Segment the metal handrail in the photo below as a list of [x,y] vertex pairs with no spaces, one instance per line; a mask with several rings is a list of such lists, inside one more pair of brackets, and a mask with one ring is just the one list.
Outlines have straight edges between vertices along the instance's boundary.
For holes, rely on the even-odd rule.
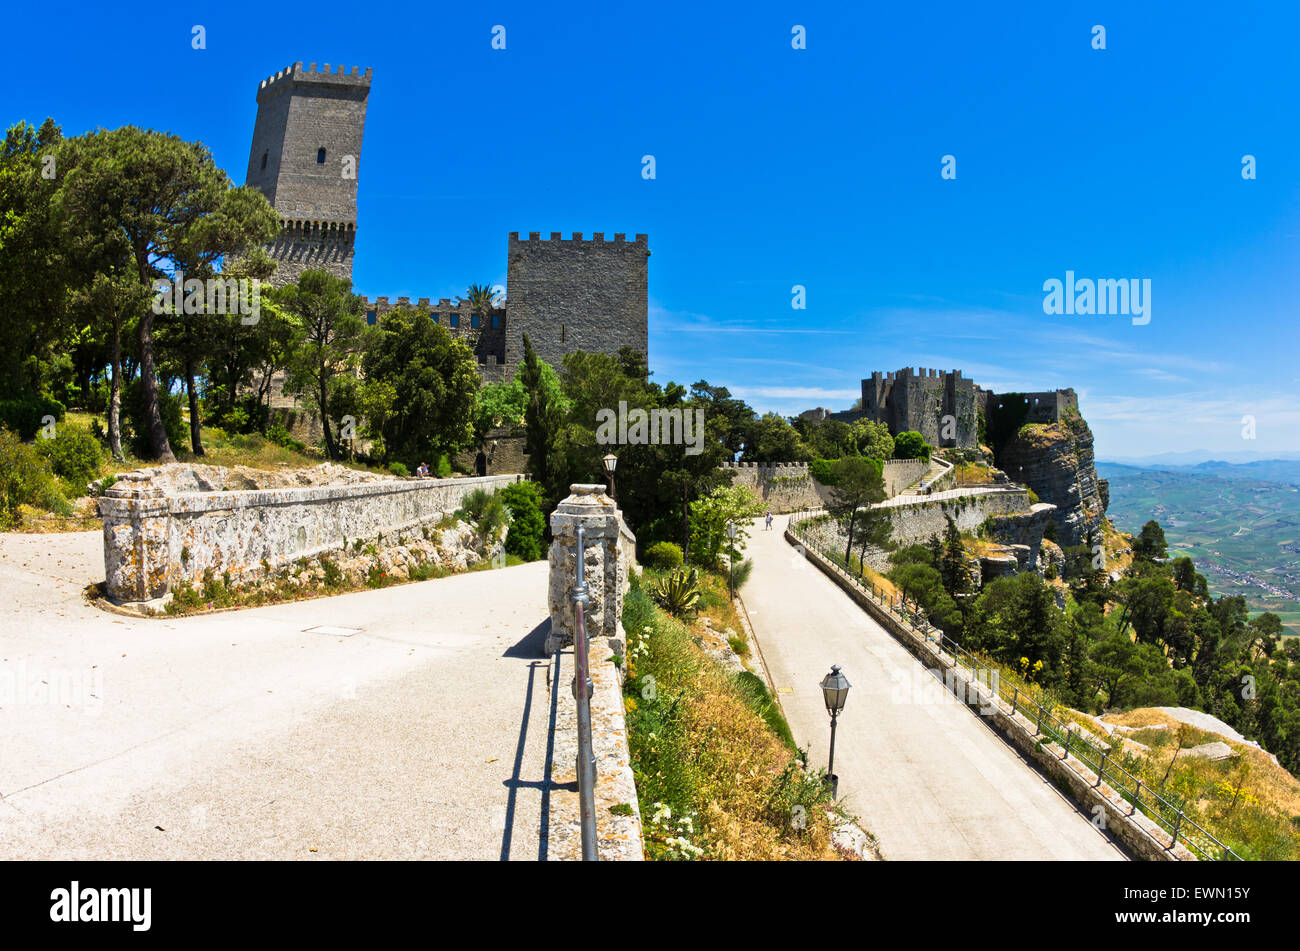
[[[1094,786],[1099,787],[1104,782],[1133,807],[1129,816],[1140,811],[1172,836],[1166,849],[1173,849],[1181,837],[1184,846],[1204,860],[1243,860],[1233,850],[1175,805],[1143,784],[1142,780],[1114,761],[1110,750],[1099,748],[1085,737],[1075,735],[1072,727],[1015,685],[1009,701],[999,676],[986,678],[987,684],[978,683],[978,670],[1000,674],[1000,669],[981,660],[931,624],[918,603],[908,601],[905,595],[891,597],[866,577],[864,568],[855,574],[852,569],[840,564],[838,554],[824,548],[804,524],[815,514],[809,511],[791,516],[789,528],[805,545],[828,559],[835,570],[875,601],[879,607],[897,618],[912,634],[933,644],[941,660],[945,649],[957,668],[961,659],[971,670],[971,680],[974,685],[991,687],[997,699],[1008,704],[1012,718],[1019,712],[1035,723],[1035,732],[1065,749],[1063,759],[1068,766],[1071,755],[1097,776]],[[1183,826],[1191,826],[1198,835],[1189,835]],[[1210,843],[1208,848],[1197,841],[1198,836]],[[1142,802],[1143,791],[1154,804]],[[1125,788],[1122,779],[1130,780],[1131,788]]]
[[589,653],[585,622],[585,606],[589,599],[585,576],[585,526],[578,526],[576,534],[576,580],[572,595],[574,606],[574,644],[575,674],[572,685],[577,717],[578,749],[576,764],[579,792],[582,853],[582,861],[598,861],[595,812],[596,763],[594,753],[590,702],[593,685],[588,671]]

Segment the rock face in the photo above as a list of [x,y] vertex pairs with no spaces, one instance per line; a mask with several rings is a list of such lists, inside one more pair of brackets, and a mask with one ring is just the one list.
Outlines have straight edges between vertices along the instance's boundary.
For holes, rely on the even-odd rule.
[[1000,450],[997,463],[1013,479],[1029,486],[1043,502],[1056,505],[1054,516],[1058,543],[1064,547],[1085,543],[1091,535],[1100,538],[1108,498],[1108,485],[1097,477],[1094,461],[1093,435],[1081,416],[1070,414],[1054,424],[1027,424]]

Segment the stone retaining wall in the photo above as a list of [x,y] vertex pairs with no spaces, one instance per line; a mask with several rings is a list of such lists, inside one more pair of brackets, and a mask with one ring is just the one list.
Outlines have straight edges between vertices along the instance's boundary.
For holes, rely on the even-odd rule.
[[929,471],[929,464],[926,460],[914,459],[893,459],[884,461],[882,474],[885,482],[886,497],[893,497],[920,480]]
[[391,479],[353,484],[233,491],[170,492],[146,482],[121,481],[108,489],[98,505],[103,524],[107,597],[118,602],[148,601],[165,596],[177,581],[197,582],[208,569],[237,579],[344,547],[356,540],[417,530],[456,510],[467,493],[479,488],[492,491],[523,478],[517,475],[459,479]]
[[1099,782],[1088,766],[1072,756],[1061,758],[1064,751],[1057,743],[1043,742],[1034,722],[1022,714],[1010,712],[1010,704],[997,700],[988,684],[980,683],[937,646],[937,637],[911,627],[868,594],[853,579],[818,552],[804,547],[789,527],[784,537],[827,575],[873,618],[925,665],[941,672],[940,680],[951,686],[956,696],[983,716],[1008,741],[1035,763],[1041,771],[1078,804],[1088,816],[1105,815],[1104,826],[1136,858],[1153,861],[1196,861],[1196,856],[1181,845],[1170,847],[1170,833],[1131,807],[1111,786]]

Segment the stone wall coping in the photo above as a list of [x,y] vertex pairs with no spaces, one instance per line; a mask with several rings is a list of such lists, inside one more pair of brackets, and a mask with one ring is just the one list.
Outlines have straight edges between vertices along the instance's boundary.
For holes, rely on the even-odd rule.
[[[194,514],[212,511],[323,502],[429,490],[452,486],[498,486],[518,481],[523,477],[519,473],[451,479],[410,478],[348,484],[208,492],[188,492],[172,494],[123,496],[112,494],[114,487],[99,502],[101,515],[150,514]],[[129,490],[137,494],[143,490]]]

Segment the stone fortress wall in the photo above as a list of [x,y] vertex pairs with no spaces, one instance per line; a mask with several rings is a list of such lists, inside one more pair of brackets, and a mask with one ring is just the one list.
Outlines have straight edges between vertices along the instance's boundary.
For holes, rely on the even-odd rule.
[[507,365],[516,366],[523,358],[523,334],[527,334],[540,358],[556,366],[565,354],[577,350],[615,354],[625,345],[648,357],[648,235],[636,234],[633,240],[618,232],[609,241],[601,231],[586,239],[580,231],[565,239],[556,231],[544,240],[539,232],[531,232],[525,240],[516,231],[509,234],[507,257]]
[[[972,449],[978,446],[980,414],[988,419],[1000,411],[1014,411],[1011,402],[1017,402],[1014,412],[1021,423],[1053,423],[1069,412],[1078,413],[1078,399],[1073,389],[1025,393],[996,394],[977,385],[959,370],[946,371],[906,367],[891,373],[873,372],[870,378],[862,380],[862,406],[860,417],[887,424],[893,434],[909,430],[918,432],[933,446]],[[954,417],[955,436],[944,437],[944,416]]]
[[[763,463],[724,462],[722,468],[736,473],[731,484],[747,487],[776,514],[821,508],[830,498],[830,488],[819,483],[811,476],[808,462]],[[883,475],[887,497],[893,497],[915,483],[928,471],[929,464],[922,460],[886,460],[883,464]]]

